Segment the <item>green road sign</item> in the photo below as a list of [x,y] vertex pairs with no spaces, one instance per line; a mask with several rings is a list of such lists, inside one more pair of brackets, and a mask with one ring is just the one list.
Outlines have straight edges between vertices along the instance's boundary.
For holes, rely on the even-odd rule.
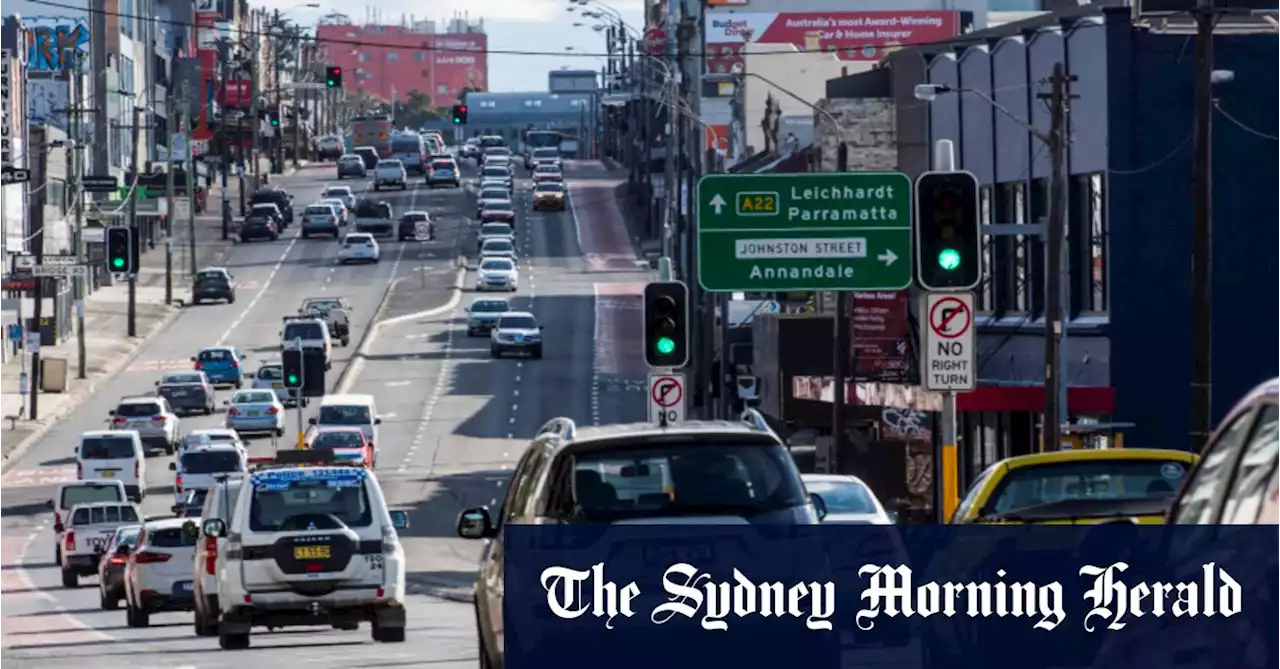
[[697,185],[698,279],[704,289],[717,292],[758,291],[900,290],[912,284],[912,182],[905,174],[886,172],[842,173],[745,175],[717,174],[704,176]]

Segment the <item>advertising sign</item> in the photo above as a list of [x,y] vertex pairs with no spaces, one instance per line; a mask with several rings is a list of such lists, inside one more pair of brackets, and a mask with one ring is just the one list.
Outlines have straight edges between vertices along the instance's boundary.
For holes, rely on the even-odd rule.
[[857,292],[853,294],[853,305],[851,322],[852,362],[853,375],[856,380],[891,383],[908,383],[910,379],[910,291]]
[[217,102],[225,108],[250,108],[252,104],[252,80],[231,80],[224,83],[217,97]]
[[11,114],[12,108],[12,87],[10,63],[11,59],[11,52],[6,48],[0,54],[0,164],[7,166],[12,165],[13,159],[12,135],[13,131]]
[[816,36],[819,49],[833,53],[843,61],[878,61],[897,48],[947,40],[959,34],[961,21],[958,11],[934,10],[899,10],[889,11],[776,13],[772,12],[708,12],[706,45],[708,54],[708,71],[714,73],[731,73],[733,64],[740,61],[744,32],[750,31],[752,42],[764,44],[790,44],[805,50]]

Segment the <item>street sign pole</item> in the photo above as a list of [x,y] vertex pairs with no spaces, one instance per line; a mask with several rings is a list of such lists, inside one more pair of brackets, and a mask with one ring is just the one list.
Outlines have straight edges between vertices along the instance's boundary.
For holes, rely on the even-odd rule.
[[648,410],[650,422],[666,427],[686,421],[686,411],[685,390],[687,386],[684,374],[664,370],[648,375]]
[[941,438],[938,469],[940,522],[946,522],[954,511],[958,501],[958,458],[956,412],[956,393],[972,390],[976,387],[976,342],[974,320],[974,295],[970,292],[933,291],[925,294],[921,313],[926,322],[920,365],[922,384],[926,390],[942,393]]

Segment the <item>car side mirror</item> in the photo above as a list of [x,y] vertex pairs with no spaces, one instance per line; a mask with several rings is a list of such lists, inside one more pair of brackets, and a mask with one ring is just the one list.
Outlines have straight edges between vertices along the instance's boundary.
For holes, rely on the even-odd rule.
[[379,425],[383,422],[381,418],[375,418],[373,422],[374,425]]
[[113,408],[113,410],[109,410],[108,413],[109,416],[113,416],[117,413],[116,412]]
[[308,423],[311,425],[317,425],[317,419],[314,417],[308,419]]
[[169,471],[173,471],[176,472],[177,470],[177,464],[174,462],[170,462],[168,466]]
[[404,511],[391,511],[390,515],[393,527],[398,531],[409,529],[410,521],[408,513]]
[[191,362],[192,361],[194,362],[198,359],[194,356],[193,356],[189,358]]
[[475,507],[462,510],[457,521],[457,534],[463,539],[482,539],[496,536],[496,532],[487,508],[482,507]]
[[160,385],[160,381],[158,381],[158,380],[154,382],[154,385],[157,387],[161,386]]
[[66,528],[64,524],[60,522],[58,522],[53,525],[55,533],[61,533],[65,532]]
[[116,548],[115,555],[119,557],[128,557],[132,552],[131,546],[127,545],[121,545]]
[[810,502],[812,503],[817,514],[819,521],[823,521],[828,514],[828,508],[823,498],[818,493],[809,493]]
[[887,516],[893,524],[900,524],[901,520],[899,513],[895,511],[888,511]]
[[53,500],[51,499],[46,501],[46,507],[50,510],[51,510],[55,509],[55,505]]
[[538,328],[539,332],[540,331],[544,330],[545,326],[543,325],[539,325]]
[[228,400],[224,400],[221,402],[224,406],[228,406],[230,405],[230,401]]
[[214,518],[205,520],[202,525],[202,532],[206,537],[221,538],[225,536],[226,532],[226,524],[222,519]]
[[180,515],[183,509],[183,505],[179,504],[171,505],[170,510],[174,515]]

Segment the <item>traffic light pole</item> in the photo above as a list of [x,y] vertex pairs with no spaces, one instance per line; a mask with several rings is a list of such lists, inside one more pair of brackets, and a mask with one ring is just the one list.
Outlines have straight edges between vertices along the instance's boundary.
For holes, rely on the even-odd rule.
[[299,386],[297,389],[296,406],[297,426],[297,448],[301,449],[305,447],[304,430],[304,406],[306,365],[305,360],[305,352],[302,346],[302,342],[301,338],[294,338],[294,346],[299,354]]
[[[131,248],[141,248],[136,242],[138,238],[139,230],[137,223],[137,201],[138,197],[137,184],[139,178],[138,165],[138,150],[141,118],[141,107],[134,106],[132,114],[131,143],[132,154],[131,165],[133,183],[130,193],[129,211],[131,238]],[[128,336],[137,337],[136,308],[136,293],[137,273],[140,268],[140,257],[133,257],[132,262],[132,270],[127,277],[128,289],[127,328]]]
[[[941,412],[939,430],[940,434],[939,447],[935,457],[935,474],[941,485],[935,486],[938,497],[938,523],[947,523],[958,504],[959,481],[958,476],[958,451],[956,394],[952,392],[941,392]],[[948,140],[942,140],[937,143],[935,150],[936,170],[942,172],[955,172],[954,145]],[[837,396],[843,397],[842,387],[835,390]]]

